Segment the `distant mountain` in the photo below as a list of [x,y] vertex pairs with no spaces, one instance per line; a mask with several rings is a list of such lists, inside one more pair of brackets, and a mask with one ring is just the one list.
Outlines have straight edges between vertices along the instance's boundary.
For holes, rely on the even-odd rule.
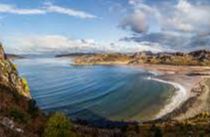
[[9,53],[5,55],[10,59],[21,59],[26,58],[22,55],[12,54]]
[[97,53],[66,53],[68,54],[63,54],[55,55],[55,57],[75,57],[87,55],[95,55]]

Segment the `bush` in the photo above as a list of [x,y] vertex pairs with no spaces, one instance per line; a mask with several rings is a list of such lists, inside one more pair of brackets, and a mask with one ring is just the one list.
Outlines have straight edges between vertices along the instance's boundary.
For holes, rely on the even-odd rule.
[[30,93],[30,89],[27,81],[26,78],[22,78],[22,82],[24,87],[24,92],[29,93]]
[[74,133],[71,131],[73,126],[68,118],[62,113],[57,112],[51,116],[48,121],[46,125],[46,127],[44,131],[44,137],[75,137],[75,133]]
[[28,123],[26,122],[30,119],[28,115],[17,108],[15,107],[13,107],[10,111],[10,116],[14,118],[14,120],[20,123]]

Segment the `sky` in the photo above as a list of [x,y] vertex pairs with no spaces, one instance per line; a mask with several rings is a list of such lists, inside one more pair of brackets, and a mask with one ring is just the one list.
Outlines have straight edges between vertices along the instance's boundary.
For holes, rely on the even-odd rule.
[[86,52],[128,52],[151,51],[155,52],[168,51],[188,51],[200,49],[210,49],[210,0],[0,0],[0,40],[3,44],[7,52],[19,54],[34,53],[52,53],[57,54],[63,53]]

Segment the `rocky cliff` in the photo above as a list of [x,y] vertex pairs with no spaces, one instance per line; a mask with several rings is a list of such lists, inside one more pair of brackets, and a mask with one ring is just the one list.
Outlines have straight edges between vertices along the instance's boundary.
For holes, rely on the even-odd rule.
[[26,79],[22,78],[19,76],[15,65],[9,60],[5,54],[3,47],[0,44],[0,137],[37,137],[41,135],[45,119],[43,115],[36,106],[34,101],[31,99],[29,87],[27,83]]
[[19,77],[16,66],[12,63],[11,62],[7,57],[1,44],[0,46],[0,84],[2,84],[9,87],[16,89],[20,94],[26,97],[31,98],[30,93],[30,92],[26,79]]

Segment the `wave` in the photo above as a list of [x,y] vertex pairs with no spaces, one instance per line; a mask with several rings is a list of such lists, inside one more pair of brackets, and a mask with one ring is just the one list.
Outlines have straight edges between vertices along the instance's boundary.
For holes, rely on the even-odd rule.
[[[104,92],[99,94],[94,95],[83,99],[70,102],[66,103],[62,102],[63,99],[63,101],[67,100],[64,96],[62,100],[59,100],[56,102],[58,103],[54,102],[53,103],[53,104],[45,106],[41,106],[42,109],[44,110],[48,109],[52,109],[59,108],[67,106],[74,106],[80,104],[82,104],[95,101],[98,100],[102,99],[100,98],[104,98],[104,97],[114,93],[118,89],[124,84],[122,82],[121,84],[117,84],[117,85],[110,88]],[[75,98],[77,97],[75,96],[71,96]],[[79,95],[76,96],[79,97]]]
[[[49,91],[44,93],[43,93],[36,96],[35,95],[36,99],[37,99],[49,97],[53,97],[59,95],[61,95],[67,93],[72,93],[68,95],[71,95],[73,98],[73,95],[77,94],[81,93],[79,94],[84,94],[85,92],[86,90],[86,92],[90,91],[91,88],[96,87],[94,88],[98,87],[98,83],[94,82],[93,82],[91,83],[90,83],[85,86],[78,85],[76,86],[68,86],[71,84],[68,84],[64,86],[58,84],[57,87],[56,87],[53,89],[51,89],[51,86],[48,90],[46,87],[46,91]],[[74,89],[76,90],[71,90]],[[43,92],[43,89],[42,90]]]
[[184,86],[183,86],[180,84],[175,82],[167,81],[161,79],[155,78],[151,78],[151,77],[148,79],[163,83],[168,84],[169,84],[175,87],[176,91],[175,95],[171,98],[170,103],[165,105],[163,109],[161,109],[159,113],[155,116],[155,120],[156,119],[160,118],[167,114],[171,112],[176,108],[180,106],[187,98],[188,97],[187,92],[187,91]]
[[149,73],[155,76],[158,76],[163,75],[161,72],[153,71],[146,71]]

